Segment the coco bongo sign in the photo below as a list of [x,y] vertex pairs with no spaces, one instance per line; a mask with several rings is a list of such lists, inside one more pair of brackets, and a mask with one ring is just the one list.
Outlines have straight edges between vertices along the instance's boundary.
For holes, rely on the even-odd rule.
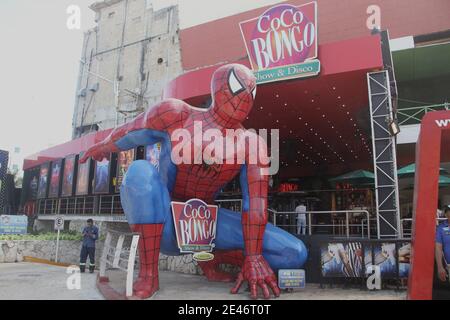
[[214,206],[208,205],[203,201],[199,199],[191,199],[185,203],[181,202],[171,202],[172,209],[178,246],[181,253],[194,253],[194,259],[200,261],[207,261],[211,260],[215,257],[211,253],[215,246],[214,241],[216,236],[217,218],[218,207]]
[[317,17],[317,2],[314,1],[300,6],[285,4],[278,5],[269,9],[259,17],[239,23],[252,68],[259,84],[297,78],[314,76],[320,73],[320,61],[318,60]]

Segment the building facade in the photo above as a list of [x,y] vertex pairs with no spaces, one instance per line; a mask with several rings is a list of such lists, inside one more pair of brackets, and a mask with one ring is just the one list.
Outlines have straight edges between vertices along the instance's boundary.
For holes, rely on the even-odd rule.
[[[383,0],[374,3],[368,0],[346,3],[329,0],[317,0],[318,59],[321,63],[321,73],[311,78],[290,79],[259,85],[254,107],[244,125],[250,129],[280,129],[280,169],[271,188],[270,206],[279,211],[292,211],[295,202],[304,198],[312,203],[307,210],[348,210],[352,208],[368,208],[371,214],[371,226],[375,227],[376,209],[373,194],[379,188],[370,186],[356,192],[354,187],[342,186],[340,191],[329,179],[356,170],[375,171],[374,141],[369,106],[373,102],[369,93],[367,74],[389,70],[394,89],[392,93],[393,115],[401,129],[399,136],[388,138],[395,142],[396,154],[390,157],[386,172],[397,183],[397,166],[402,167],[415,162],[415,150],[420,121],[425,113],[448,108],[448,85],[450,77],[449,53],[450,23],[446,14],[450,9],[450,2],[446,0],[414,1],[406,0],[391,1]],[[239,23],[259,17],[271,7],[263,7],[185,29],[179,31],[177,7],[170,7],[154,12],[146,1],[124,1],[112,0],[94,4],[92,8],[97,12],[97,27],[86,34],[74,118],[74,136],[80,138],[41,152],[26,159],[24,166],[27,171],[36,170],[45,163],[83,152],[109,134],[109,129],[135,116],[162,98],[177,98],[197,107],[207,107],[210,101],[211,76],[217,68],[228,63],[239,63],[251,67]],[[82,210],[75,205],[69,215],[92,213],[110,219],[110,212],[122,214],[118,192],[107,195],[90,195],[89,201],[114,204],[114,209],[93,206]],[[39,200],[42,216],[51,218],[55,208],[64,208],[64,205],[52,205],[60,200],[43,197]],[[411,212],[412,190],[401,190],[400,201],[406,216]],[[368,25],[377,9],[381,19],[380,29],[389,31],[390,41]],[[230,199],[238,199],[242,196],[237,183],[220,195],[228,193]],[[305,0],[290,0],[285,5],[300,6],[305,4]],[[450,153],[443,152],[443,168],[450,162]],[[399,206],[395,203],[395,219],[399,218]],[[447,203],[449,192],[441,194],[443,201]],[[78,201],[78,197],[72,197],[62,204]],[[110,176],[111,183],[117,175],[114,168]],[[118,84],[119,90],[114,91],[114,83]],[[83,135],[92,131],[99,131],[91,135]],[[398,220],[393,223],[398,231]]]
[[73,138],[79,137],[89,132],[108,129],[122,123],[144,111],[151,105],[161,99],[163,89],[166,83],[182,73],[179,40],[179,29],[178,6],[172,6],[154,11],[150,1],[144,0],[108,0],[94,3],[90,8],[96,13],[96,27],[86,32],[84,38],[76,94],[73,121]]

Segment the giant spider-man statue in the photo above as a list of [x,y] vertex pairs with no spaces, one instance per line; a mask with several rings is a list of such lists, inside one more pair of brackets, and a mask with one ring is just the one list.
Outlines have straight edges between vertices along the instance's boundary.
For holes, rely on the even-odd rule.
[[[82,159],[82,163],[90,157],[100,161],[111,152],[117,152],[143,145],[162,143],[159,171],[147,161],[135,161],[128,169],[121,187],[121,201],[132,231],[142,234],[139,245],[140,267],[139,277],[134,286],[134,294],[142,298],[150,297],[159,289],[158,272],[158,260],[160,251],[168,255],[180,255],[170,205],[171,201],[187,201],[196,197],[212,205],[219,191],[239,173],[243,199],[242,215],[223,209],[219,209],[215,245],[215,260],[198,263],[209,281],[234,281],[235,277],[218,269],[220,264],[240,265],[241,269],[232,292],[236,294],[245,280],[249,283],[252,298],[257,298],[258,287],[262,289],[264,298],[270,298],[270,289],[276,297],[280,292],[273,270],[302,267],[308,254],[302,242],[288,233],[267,223],[267,198],[268,186],[267,165],[248,161],[254,151],[245,147],[245,164],[212,163],[175,165],[171,158],[173,143],[170,137],[176,129],[186,129],[193,135],[195,121],[201,121],[203,131],[213,128],[218,129],[225,135],[225,129],[243,129],[242,123],[251,111],[256,92],[256,79],[250,70],[242,65],[232,64],[221,67],[214,73],[212,81],[212,103],[209,109],[195,108],[182,101],[171,99],[159,103],[132,121],[117,128],[103,141],[90,148]],[[211,143],[202,142],[202,150]],[[259,148],[266,148],[266,142],[259,144]],[[190,141],[192,149],[196,147],[194,141]]]

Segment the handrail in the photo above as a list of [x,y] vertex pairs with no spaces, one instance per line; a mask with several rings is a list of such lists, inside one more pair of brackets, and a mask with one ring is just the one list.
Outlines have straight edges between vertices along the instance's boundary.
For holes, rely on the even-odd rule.
[[110,194],[106,195],[95,195],[77,196],[61,198],[55,198],[37,199],[37,213],[40,215],[53,215],[57,214],[62,215],[85,215],[112,216],[123,215],[123,210],[120,201],[120,195],[116,194]]
[[[323,214],[338,214],[345,214],[345,233],[347,238],[350,238],[350,227],[356,226],[361,227],[362,233],[362,237],[364,237],[364,221],[367,221],[367,236],[369,239],[371,235],[370,228],[370,213],[366,210],[339,210],[335,211],[310,211],[304,212],[308,217],[308,231],[309,235],[312,235],[312,227],[326,227],[332,226],[334,231],[335,224],[329,225],[312,225],[312,215]],[[269,212],[273,214],[273,224],[276,226],[299,226],[297,225],[283,225],[277,224],[277,215],[294,215],[303,214],[298,212],[288,211],[281,211],[279,212],[273,209],[268,209]],[[361,219],[361,224],[350,224],[350,215],[355,213],[360,214],[365,214],[365,219]]]
[[[108,229],[106,232],[106,237],[102,254],[100,261],[100,277],[104,279],[106,278],[106,269],[108,265],[112,267],[126,272],[126,296],[130,298],[133,294],[133,283],[134,269],[138,244],[140,235],[136,233],[125,233]],[[132,236],[131,244],[129,249],[124,249],[123,244],[126,236]],[[115,246],[111,246],[113,235],[118,237],[117,241]],[[127,262],[127,267],[123,269],[120,265],[121,260],[123,262]],[[128,258],[121,258],[124,253],[128,254]],[[113,258],[113,261],[109,261],[108,257]],[[109,252],[112,248],[113,253]]]
[[[404,222],[411,222],[414,220],[411,218],[404,218],[400,220],[400,232],[401,238],[410,238],[412,235],[412,226],[411,229],[405,229],[404,226]],[[437,221],[444,221],[449,220],[446,218],[436,218]],[[410,231],[409,233],[405,233],[405,230],[409,230]]]
[[397,109],[397,113],[399,117],[399,125],[405,125],[408,121],[414,122],[418,123],[407,123],[410,124],[417,124],[421,122],[423,116],[430,112],[444,110],[450,110],[450,103],[442,103],[444,104],[439,104],[423,106]]

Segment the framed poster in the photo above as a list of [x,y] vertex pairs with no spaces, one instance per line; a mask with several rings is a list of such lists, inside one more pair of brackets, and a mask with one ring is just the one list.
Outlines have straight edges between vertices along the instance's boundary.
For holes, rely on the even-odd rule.
[[57,198],[59,195],[61,183],[63,159],[59,159],[59,160],[52,161],[51,167],[50,182],[48,196],[50,198]]
[[[38,185],[40,174],[40,167],[34,167],[36,168],[29,169],[26,174],[27,176],[25,188],[26,196],[25,194],[26,200],[26,201],[31,200],[35,200],[37,199],[38,189]],[[25,182],[25,177],[24,180]]]
[[68,197],[73,196],[75,187],[75,177],[77,162],[77,155],[70,155],[65,158],[64,165],[62,182],[61,195],[63,197]]
[[42,199],[47,197],[49,177],[50,162],[48,162],[41,165],[40,168],[37,197],[38,199]]
[[330,243],[322,245],[321,250],[321,257],[322,275],[325,277],[334,277],[355,278],[364,277],[363,266],[363,247],[361,242],[355,242],[341,243],[335,242],[337,243]]
[[145,147],[145,159],[149,161],[150,161],[151,164],[155,166],[155,167],[159,172],[160,165],[161,147],[161,143],[157,143],[153,145],[149,145]]
[[90,159],[88,160],[84,163],[83,164],[79,162],[83,154],[80,154],[78,161],[77,175],[76,182],[76,188],[75,193],[77,196],[88,195],[90,192],[90,176],[91,166],[92,160]]
[[93,194],[106,194],[110,192],[110,160],[111,156],[108,158],[106,158],[101,161],[95,161],[94,178]]
[[119,192],[123,179],[124,176],[129,167],[135,159],[136,155],[136,151],[135,149],[131,149],[131,150],[119,152],[118,154],[117,165],[117,170],[115,188],[115,192]]

